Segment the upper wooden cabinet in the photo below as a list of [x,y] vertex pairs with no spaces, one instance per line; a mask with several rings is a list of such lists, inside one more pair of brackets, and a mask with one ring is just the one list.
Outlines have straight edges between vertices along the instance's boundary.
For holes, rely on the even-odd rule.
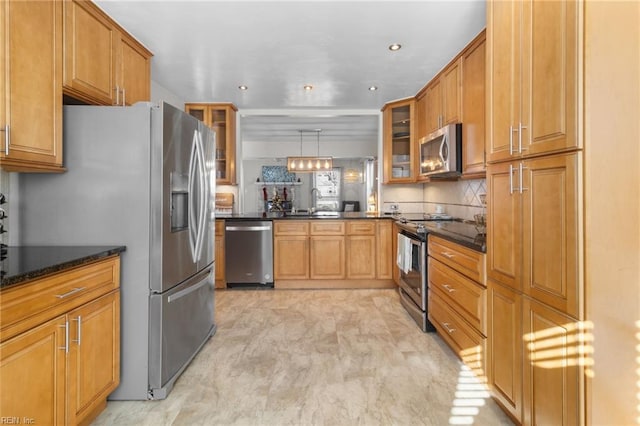
[[232,185],[236,183],[235,163],[236,135],[236,115],[237,109],[233,104],[227,103],[186,103],[185,108],[186,112],[200,120],[216,132],[216,147],[215,151],[216,161],[216,180],[217,184],[223,184]]
[[1,1],[0,6],[0,20],[2,27],[0,34],[0,104],[0,167],[6,171],[55,172],[65,171],[62,167],[62,40],[63,9],[61,1],[24,2],[20,1]]
[[428,85],[426,91],[426,134],[432,133],[447,124],[456,123],[461,121],[461,63],[459,58],[447,66],[436,79],[432,80]]
[[120,33],[120,41],[117,52],[119,56],[118,66],[116,76],[122,95],[121,104],[131,105],[137,102],[150,100],[150,62],[151,54],[132,37],[126,33]]
[[486,74],[485,70],[486,60],[486,48],[485,31],[464,51],[461,58],[462,67],[462,94],[461,98],[462,108],[462,147],[463,175],[469,177],[484,177],[486,169],[485,162],[485,122],[486,118],[485,109],[485,98]]
[[549,2],[529,1],[491,1],[487,3],[487,85],[488,124],[487,135],[487,162],[494,162],[516,157],[528,156],[580,147],[578,135],[578,91],[580,82],[578,64],[579,48],[578,2],[566,0]]
[[415,182],[415,170],[414,160],[416,153],[414,139],[414,117],[415,99],[411,98],[386,104],[382,109],[383,115],[383,119],[384,183],[406,183]]
[[85,0],[64,0],[64,47],[65,51],[64,70],[64,93],[70,96],[91,104],[110,105],[130,105],[139,101],[148,101],[150,97],[150,59],[153,54],[129,35],[92,2]]

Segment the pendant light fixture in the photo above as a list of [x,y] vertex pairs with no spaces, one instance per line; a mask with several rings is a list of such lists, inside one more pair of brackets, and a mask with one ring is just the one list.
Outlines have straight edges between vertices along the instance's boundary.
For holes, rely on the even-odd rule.
[[[290,172],[309,172],[325,170],[331,170],[333,167],[332,157],[328,156],[320,156],[319,149],[319,136],[322,129],[318,129],[308,130],[302,129],[299,130],[300,136],[300,156],[294,157],[287,157],[287,170]],[[302,143],[303,133],[316,133],[317,139],[317,154],[315,157],[311,156],[302,156]]]

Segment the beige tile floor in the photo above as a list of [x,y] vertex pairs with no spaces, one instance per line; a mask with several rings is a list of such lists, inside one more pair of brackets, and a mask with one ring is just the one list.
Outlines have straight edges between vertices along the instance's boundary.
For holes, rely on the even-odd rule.
[[436,425],[463,424],[490,425],[512,424],[438,336],[422,333],[402,308],[395,290],[232,290],[216,292],[216,318],[218,330],[177,382],[170,396],[164,401],[110,401],[105,411],[95,420],[94,425]]

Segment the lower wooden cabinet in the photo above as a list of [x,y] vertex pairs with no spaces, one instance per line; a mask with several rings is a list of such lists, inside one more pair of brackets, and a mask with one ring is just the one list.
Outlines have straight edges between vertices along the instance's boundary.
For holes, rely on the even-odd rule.
[[323,235],[312,235],[310,238],[310,279],[345,279],[345,237],[338,235],[325,236]]
[[120,295],[118,290],[73,311],[67,315],[69,322],[69,352],[70,414],[74,414],[75,420],[71,424],[77,424],[86,418],[94,418],[106,405],[106,398],[119,384],[120,335],[119,331],[120,311]]
[[67,354],[65,350],[66,316],[62,315],[0,344],[0,396],[0,413],[9,418],[17,418],[26,423],[23,419],[33,419],[35,424],[60,425],[65,424],[65,402],[66,398]]
[[490,280],[487,287],[488,293],[488,356],[489,362],[487,367],[490,387],[492,391],[494,398],[511,417],[518,422],[522,422],[522,302],[519,294],[507,287],[502,286]]
[[378,220],[377,222],[376,255],[376,277],[379,279],[393,279],[393,266],[395,263],[395,255],[396,251],[394,245],[394,241],[397,245],[397,238],[392,227],[396,223],[388,220]]
[[527,297],[523,297],[523,337],[524,349],[523,424],[532,425],[577,425],[585,423],[581,402],[584,391],[584,365],[589,363],[589,329],[585,330],[579,322]]
[[274,280],[301,279],[309,279],[309,241],[307,236],[276,236],[274,239]]
[[589,331],[578,321],[546,305],[490,280],[488,285],[489,303],[489,335],[488,342],[489,360],[489,382],[494,398],[513,419],[525,425],[572,425],[585,424],[582,410],[584,390],[584,366],[589,364]]
[[225,261],[225,220],[216,220],[215,225],[215,288],[226,288]]
[[[107,396],[119,385],[120,369],[120,313],[119,258],[110,258],[105,260],[49,276],[17,287],[3,290],[0,307],[3,317],[0,351],[0,412],[3,418],[17,418],[22,423],[60,425],[88,424],[105,408]],[[49,290],[56,287],[55,294],[66,284],[75,288],[53,298]],[[50,306],[42,305],[42,299],[50,301]],[[86,301],[90,294],[95,294],[94,298]]]
[[343,220],[328,220],[322,219],[306,221],[285,219],[274,221],[274,270],[275,286],[281,288],[387,288],[393,286],[392,275],[392,224],[390,220],[365,219]]

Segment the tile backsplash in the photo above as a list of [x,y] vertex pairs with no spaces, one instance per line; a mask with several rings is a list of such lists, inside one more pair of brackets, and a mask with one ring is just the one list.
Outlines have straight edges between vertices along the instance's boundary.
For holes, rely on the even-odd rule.
[[424,185],[424,199],[425,207],[424,212],[435,212],[436,205],[442,205],[446,214],[459,218],[473,220],[474,215],[480,213],[484,213],[485,209],[479,197],[480,194],[486,194],[486,179],[477,179],[475,180],[463,180],[451,182],[430,182]]
[[384,186],[382,209],[385,212],[390,211],[393,204],[397,204],[399,212],[406,213],[435,213],[437,204],[442,206],[445,213],[457,218],[473,220],[475,214],[486,212],[478,195],[486,193],[486,179],[476,179],[468,180],[433,182],[426,183],[422,185],[388,185]]

